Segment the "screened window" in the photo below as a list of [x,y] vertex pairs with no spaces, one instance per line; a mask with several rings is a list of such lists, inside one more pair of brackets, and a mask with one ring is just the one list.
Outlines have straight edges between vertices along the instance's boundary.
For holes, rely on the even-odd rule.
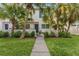
[[49,28],[49,24],[46,24],[46,28]]
[[5,24],[5,30],[8,30],[8,24]]
[[48,29],[49,28],[49,24],[42,24],[42,28],[44,29]]
[[30,29],[30,24],[26,24],[26,29]]
[[44,29],[45,28],[45,24],[42,24],[42,28]]
[[32,19],[33,18],[28,18],[28,21],[31,21]]

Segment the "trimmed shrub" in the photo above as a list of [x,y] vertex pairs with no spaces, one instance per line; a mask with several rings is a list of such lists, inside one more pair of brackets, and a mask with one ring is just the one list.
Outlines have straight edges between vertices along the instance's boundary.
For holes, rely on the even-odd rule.
[[9,37],[9,32],[4,32],[3,35],[3,37]]
[[21,36],[22,32],[21,31],[17,31],[13,33],[13,37],[16,37],[17,38]]
[[33,30],[30,34],[31,37],[34,37],[35,36],[35,32]]
[[71,36],[70,32],[59,32],[59,37],[68,38],[72,37]]
[[50,35],[50,37],[56,37],[54,32],[51,32]]
[[43,33],[45,37],[49,37],[49,33],[47,32],[45,32]]
[[9,37],[9,32],[6,32],[0,31],[0,38],[5,37]]
[[50,32],[43,32],[44,36],[47,37],[56,37],[54,32],[48,33]]
[[25,37],[30,37],[30,33],[29,32],[25,32]]
[[34,37],[35,36],[35,32],[33,30],[31,33],[27,32],[25,32],[25,37]]
[[4,32],[0,31],[0,37],[1,39],[4,35]]

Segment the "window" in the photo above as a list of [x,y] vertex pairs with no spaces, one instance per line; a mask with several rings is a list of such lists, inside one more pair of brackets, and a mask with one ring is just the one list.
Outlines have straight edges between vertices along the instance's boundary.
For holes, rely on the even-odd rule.
[[46,28],[49,28],[49,24],[46,24]]
[[42,24],[42,28],[44,29],[48,29],[49,28],[49,24]]
[[42,12],[40,10],[39,14],[39,18],[42,18],[43,16]]
[[45,24],[42,24],[42,28],[44,29],[45,28]]
[[72,26],[76,26],[76,24],[72,24]]
[[26,24],[26,29],[30,29],[30,24]]
[[32,19],[33,18],[28,18],[28,21],[31,21]]
[[8,30],[8,24],[5,24],[5,30]]

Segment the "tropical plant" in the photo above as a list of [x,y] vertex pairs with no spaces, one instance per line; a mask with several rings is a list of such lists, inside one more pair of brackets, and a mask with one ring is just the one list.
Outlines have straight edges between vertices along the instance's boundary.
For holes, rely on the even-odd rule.
[[[17,8],[20,9],[19,14],[20,14],[19,18],[24,20],[23,27],[23,31],[21,36],[20,37],[21,39],[25,37],[25,33],[26,27],[27,22],[32,21],[32,15],[34,12],[33,4],[29,3],[25,4],[27,3],[23,4],[19,4],[21,5]],[[30,18],[30,20],[27,19]]]
[[4,32],[3,38],[4,37],[9,37],[9,32]]
[[[67,4],[69,3],[61,4],[63,3],[55,4],[55,3],[48,5],[50,4],[42,4],[38,3],[40,4],[25,3],[23,4],[1,4],[0,9],[0,18],[5,19],[9,19],[9,20],[12,24],[12,28],[11,35],[13,33],[16,26],[16,23],[20,25],[19,26],[22,30],[23,28],[22,36],[21,34],[20,38],[24,38],[25,36],[26,24],[34,19],[32,19],[32,14],[34,13],[35,9],[34,10],[34,5],[38,7],[36,8],[39,8],[40,12],[42,12],[42,17],[44,22],[49,24],[50,30],[51,32],[52,30],[52,26],[56,31],[57,29],[57,35],[55,36],[58,36],[58,33],[61,32],[68,32],[70,28],[71,24],[72,24],[77,20],[79,19],[79,9],[78,11],[79,7],[79,4]],[[30,20],[27,19],[30,18]]]
[[31,37],[34,37],[35,35],[35,31],[33,31],[30,33]]
[[70,32],[59,32],[59,37],[67,38],[71,38],[71,36]]
[[9,32],[6,32],[0,31],[0,38],[7,37],[9,37]]
[[67,20],[68,26],[67,25],[68,29],[67,27],[67,33],[69,31],[71,24],[72,24],[79,19],[79,9],[78,11],[79,7],[79,4],[69,4],[69,10],[68,15],[69,15]]
[[[44,8],[40,8],[42,9],[43,17],[44,22],[46,22],[50,25],[50,29],[52,29],[52,26],[56,31],[57,29],[57,33],[61,32],[66,31],[68,32],[71,24],[75,22],[77,19],[78,21],[79,15],[79,10],[78,12],[79,6],[78,4],[66,4],[68,3],[64,4],[60,3],[62,4],[50,4],[50,6],[45,6]],[[58,35],[57,34],[57,36],[58,36]]]
[[13,37],[19,38],[21,36],[22,32],[21,31],[17,31],[13,33]]
[[4,19],[8,19],[12,24],[12,26],[11,35],[14,31],[16,22],[16,16],[17,18],[16,13],[16,8],[17,8],[16,4],[3,4],[5,3],[1,4],[0,9],[0,18]]

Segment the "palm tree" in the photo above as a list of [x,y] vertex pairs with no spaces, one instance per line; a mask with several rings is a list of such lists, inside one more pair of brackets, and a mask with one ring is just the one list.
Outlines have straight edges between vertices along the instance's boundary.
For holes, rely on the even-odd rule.
[[66,16],[67,12],[67,4],[58,4],[58,7],[56,11],[57,23],[57,28],[59,29],[58,32],[66,31],[65,30],[65,28],[67,20],[67,14]]
[[58,32],[63,31],[64,31],[68,32],[70,28],[70,25],[74,23],[75,21],[79,19],[79,13],[78,8],[79,10],[79,5],[77,4],[57,4],[58,7],[57,8],[55,12],[57,20],[56,19],[57,23]]
[[72,24],[79,19],[79,9],[78,11],[79,7],[79,4],[69,4],[70,7],[69,8],[68,16],[69,14],[68,19],[67,23],[68,21],[68,25],[67,32],[68,32],[70,28],[71,23]]
[[0,9],[0,18],[5,19],[9,19],[12,24],[11,37],[13,32],[14,34],[14,32],[16,21],[16,8],[17,8],[16,4],[1,4]]
[[53,8],[48,6],[47,7],[43,9],[43,13],[44,17],[43,15],[43,21],[49,24],[50,30],[51,31],[52,31],[52,27],[55,25],[54,12]]
[[32,21],[32,15],[34,12],[33,4],[29,3],[27,4],[22,4],[24,11],[24,13],[20,14],[24,17],[24,21],[23,30],[21,37],[20,36],[21,39],[25,37],[25,35],[26,25],[29,20],[27,19],[30,17]]

